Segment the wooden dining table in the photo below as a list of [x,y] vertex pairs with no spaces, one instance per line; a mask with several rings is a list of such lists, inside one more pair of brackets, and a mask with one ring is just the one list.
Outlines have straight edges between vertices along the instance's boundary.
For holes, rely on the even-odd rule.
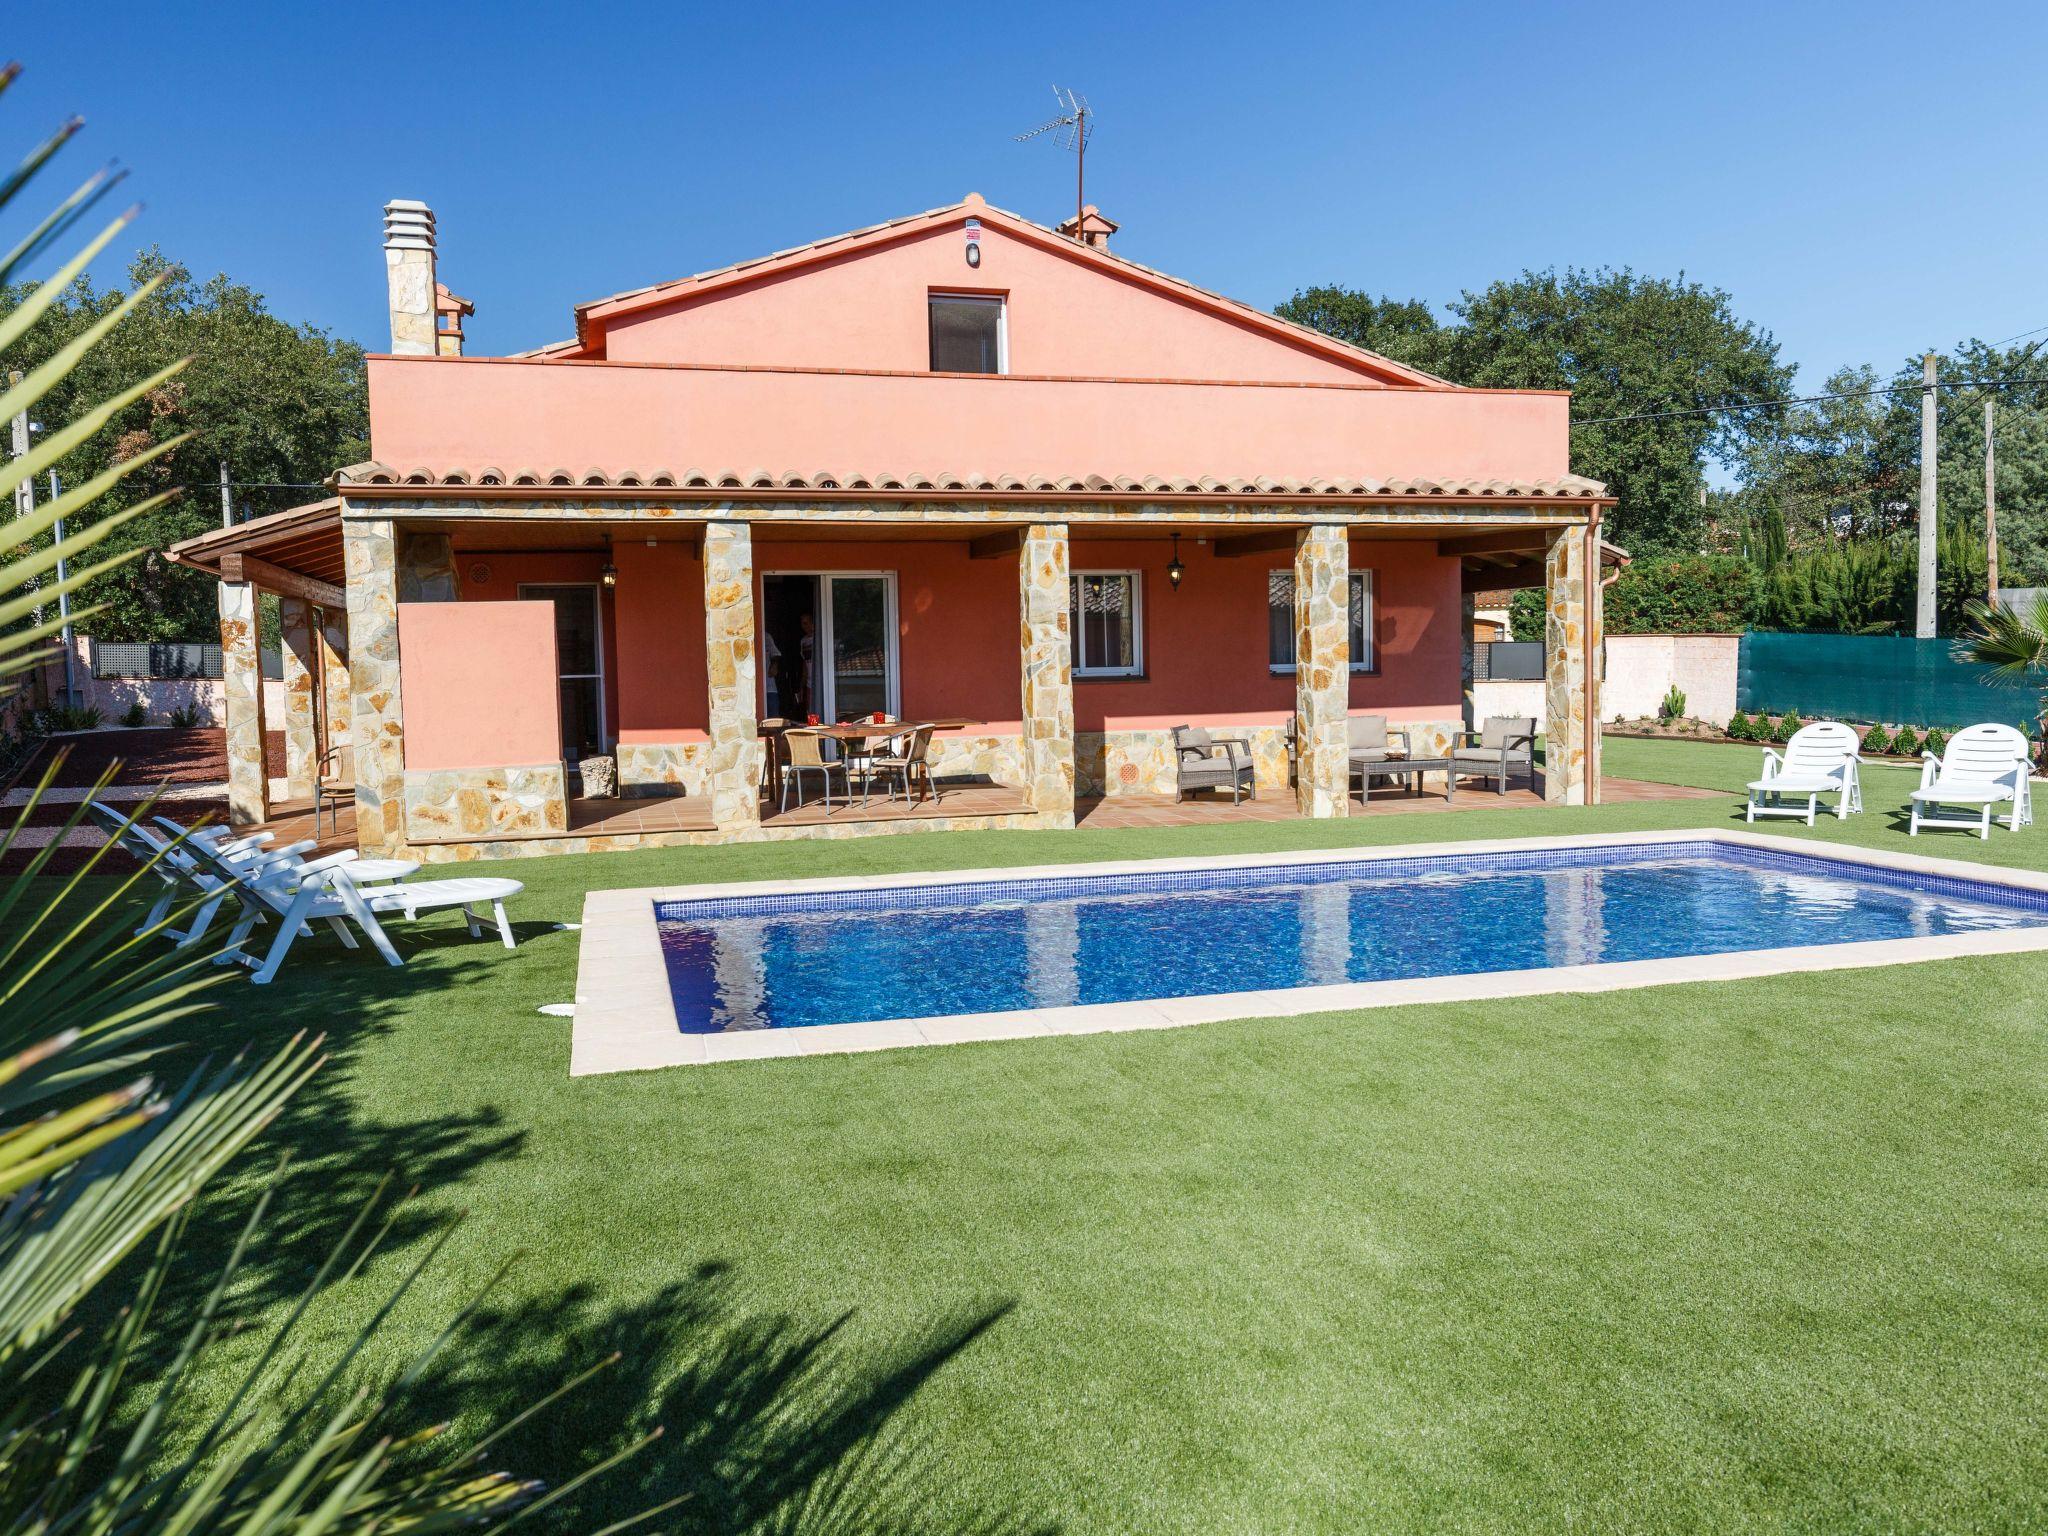
[[964,729],[980,725],[985,722],[963,717],[942,718],[908,718],[879,722],[866,718],[843,722],[810,724],[799,722],[787,722],[778,726],[759,726],[759,735],[771,739],[768,791],[771,801],[779,801],[784,758],[781,752],[773,747],[772,740],[792,731],[803,731],[838,742],[848,749],[847,756],[855,758],[865,756],[868,742],[904,736],[924,726],[943,731]]
[[882,722],[865,719],[828,724],[822,722],[816,725],[792,722],[779,726],[762,726],[762,735],[779,735],[789,731],[801,730],[843,742],[862,743],[872,739],[904,735],[920,727],[928,726],[938,730],[957,730],[979,725],[981,721],[964,718],[907,718]]

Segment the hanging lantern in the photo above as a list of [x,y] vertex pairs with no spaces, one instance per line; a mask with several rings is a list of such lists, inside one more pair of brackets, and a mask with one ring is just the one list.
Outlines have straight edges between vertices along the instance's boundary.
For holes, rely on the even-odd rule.
[[1166,572],[1171,587],[1177,592],[1186,573],[1186,568],[1179,555],[1178,542],[1180,535],[1176,531],[1172,535],[1173,546],[1172,556]]

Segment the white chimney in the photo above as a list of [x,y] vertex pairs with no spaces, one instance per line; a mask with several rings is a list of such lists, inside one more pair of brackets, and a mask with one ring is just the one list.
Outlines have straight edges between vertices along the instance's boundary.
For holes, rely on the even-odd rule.
[[384,243],[387,272],[392,353],[400,355],[433,355],[437,352],[435,218],[428,206],[418,200],[396,199],[384,205]]

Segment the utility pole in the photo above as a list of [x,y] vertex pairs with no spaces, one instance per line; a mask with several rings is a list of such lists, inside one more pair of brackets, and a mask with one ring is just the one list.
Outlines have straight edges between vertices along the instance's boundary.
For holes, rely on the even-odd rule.
[[[26,409],[14,417],[11,426],[11,453],[17,461],[30,452],[31,423]],[[32,516],[35,509],[33,478],[25,475],[16,486],[16,515],[18,519]],[[10,388],[19,385],[23,377],[21,370],[11,370],[8,375]],[[33,617],[38,626],[42,621],[42,610],[39,602],[34,609]],[[41,587],[39,579],[31,578],[30,585],[32,589]]]
[[1934,639],[1937,629],[1937,546],[1938,516],[1937,477],[1936,354],[1930,352],[1923,355],[1923,386],[1921,394],[1921,445],[1916,636],[1922,639]]
[[1987,397],[1984,403],[1984,429],[1985,449],[1984,474],[1987,577],[1987,601],[1996,603],[1999,589],[1999,556],[1996,515],[1995,472],[1995,408],[1993,398]]
[[[25,410],[12,419],[11,454],[17,459],[26,456],[30,449],[30,420]],[[34,490],[32,481],[25,476],[16,486],[16,517],[32,516],[34,509]],[[21,370],[10,370],[8,377],[10,388],[19,385],[23,377]]]
[[222,524],[224,528],[232,526],[234,521],[230,492],[231,488],[229,468],[227,461],[223,458],[219,463],[219,489]]
[[[68,576],[67,561],[61,552],[56,559],[55,570],[59,590],[57,599],[59,615],[62,622],[61,635],[65,699],[67,710],[77,702],[74,672],[74,637],[70,614],[70,605],[66,584]],[[62,497],[60,474],[53,468],[49,472],[50,491],[53,504]],[[65,538],[64,519],[60,516],[55,519],[53,527],[54,543],[60,550]]]

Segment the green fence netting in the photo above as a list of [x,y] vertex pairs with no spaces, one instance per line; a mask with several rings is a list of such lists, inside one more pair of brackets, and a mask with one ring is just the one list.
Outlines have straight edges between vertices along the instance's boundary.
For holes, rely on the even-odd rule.
[[2004,722],[2034,733],[2041,697],[2038,686],[2004,684],[1986,667],[1952,658],[1948,639],[1921,640],[1909,637],[1750,632],[1742,636],[1739,655],[1738,708],[1749,713],[1762,712],[1951,729],[1979,722]]

